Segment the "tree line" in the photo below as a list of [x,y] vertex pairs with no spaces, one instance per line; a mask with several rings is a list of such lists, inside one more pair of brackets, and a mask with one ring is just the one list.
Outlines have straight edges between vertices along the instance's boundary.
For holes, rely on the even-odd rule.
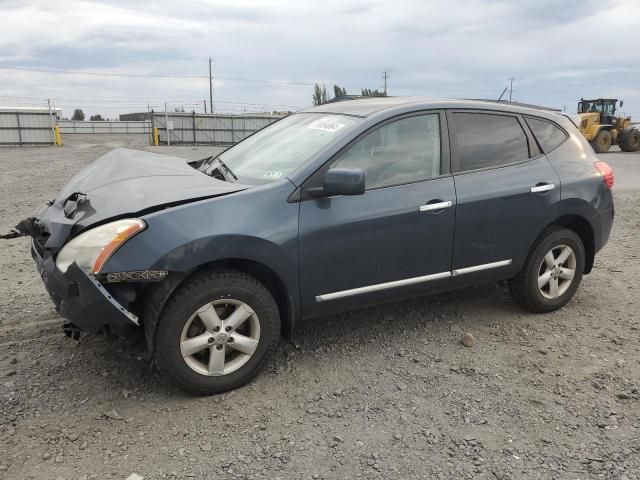
[[[85,119],[85,114],[82,109],[75,109],[73,114],[71,120],[82,121],[86,120]],[[106,120],[100,115],[102,114],[94,114],[96,115],[91,115],[89,118],[90,121],[102,121]]]
[[[325,104],[332,99],[329,94],[325,85],[321,84],[315,83],[312,97],[313,105],[315,106]],[[387,95],[386,91],[380,91],[377,89],[374,90],[366,88],[362,88],[360,97],[386,97]],[[345,88],[334,84],[333,88],[334,92],[333,98],[343,97],[348,95]]]

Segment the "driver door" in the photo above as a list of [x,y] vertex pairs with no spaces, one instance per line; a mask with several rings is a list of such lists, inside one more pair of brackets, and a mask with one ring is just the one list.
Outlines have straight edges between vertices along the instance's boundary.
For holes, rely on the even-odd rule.
[[[331,161],[317,172],[304,186],[299,221],[299,265],[303,316],[308,317],[445,289],[449,286],[456,198],[453,180],[449,172],[449,156],[444,113],[431,111],[394,118],[370,130],[356,139]],[[366,180],[365,193],[361,195],[341,195],[317,199],[304,197],[304,189],[321,181],[328,168],[358,168],[364,171]]]

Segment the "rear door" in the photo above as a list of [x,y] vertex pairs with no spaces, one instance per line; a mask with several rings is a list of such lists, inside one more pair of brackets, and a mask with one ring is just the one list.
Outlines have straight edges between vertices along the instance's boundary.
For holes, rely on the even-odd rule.
[[451,140],[452,162],[457,198],[454,245],[452,263],[452,286],[462,286],[494,279],[508,278],[520,270],[533,242],[543,229],[555,216],[554,210],[560,198],[560,184],[558,176],[546,157],[540,150],[524,121],[519,115],[498,111],[447,111]]

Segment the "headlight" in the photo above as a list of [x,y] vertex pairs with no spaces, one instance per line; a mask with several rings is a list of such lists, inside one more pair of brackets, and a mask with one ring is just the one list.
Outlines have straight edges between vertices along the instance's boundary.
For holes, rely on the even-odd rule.
[[57,256],[56,266],[63,274],[72,263],[76,262],[80,268],[88,273],[98,273],[109,258],[121,245],[146,227],[145,222],[139,219],[123,219],[94,228],[77,236],[65,245]]

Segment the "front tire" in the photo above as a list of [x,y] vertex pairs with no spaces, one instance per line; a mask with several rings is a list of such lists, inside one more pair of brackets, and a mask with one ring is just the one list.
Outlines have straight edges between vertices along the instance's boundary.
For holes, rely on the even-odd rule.
[[509,282],[510,291],[515,300],[529,310],[538,313],[545,313],[559,309],[569,302],[580,284],[585,265],[585,249],[581,238],[574,232],[566,228],[554,226],[546,229],[535,242],[520,273]]
[[168,301],[160,317],[155,338],[155,360],[162,374],[180,389],[196,395],[211,395],[240,387],[255,377],[273,355],[279,341],[280,319],[277,305],[269,291],[254,278],[242,272],[233,270],[213,270],[199,273],[179,287]]

